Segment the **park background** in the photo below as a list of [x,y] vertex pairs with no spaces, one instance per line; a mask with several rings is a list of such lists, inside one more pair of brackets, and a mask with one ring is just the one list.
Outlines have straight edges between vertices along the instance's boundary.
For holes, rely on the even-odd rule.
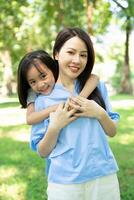
[[30,150],[29,146],[30,126],[26,125],[25,118],[26,109],[21,109],[19,104],[16,92],[16,76],[19,61],[26,52],[37,49],[43,49],[52,55],[52,49],[56,35],[64,27],[76,26],[85,30],[91,35],[96,54],[96,60],[94,69],[94,73],[99,75],[100,79],[104,80],[108,88],[112,105],[114,110],[120,113],[121,118],[119,124],[118,132],[115,137],[108,140],[118,162],[120,169],[118,173],[121,191],[121,200],[134,200],[134,122],[134,58],[133,54],[134,50],[134,0],[43,0],[0,0],[0,200],[41,200],[46,199],[46,195],[45,190],[47,186],[47,182],[44,173],[45,169],[44,164],[44,160],[38,157],[35,153]]

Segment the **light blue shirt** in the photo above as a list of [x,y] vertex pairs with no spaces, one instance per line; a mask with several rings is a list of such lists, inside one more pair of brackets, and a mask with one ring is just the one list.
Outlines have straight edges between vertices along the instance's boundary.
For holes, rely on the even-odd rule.
[[[62,129],[55,147],[49,155],[46,160],[47,167],[46,170],[49,182],[65,184],[80,183],[92,180],[98,177],[101,177],[115,173],[118,169],[118,167],[113,154],[108,143],[106,134],[103,129],[98,120],[94,118],[81,117],[76,120],[72,122],[64,128]],[[54,89],[51,94],[47,96],[39,95],[35,101],[35,110],[38,111],[47,108],[47,107],[64,101],[65,102],[70,95],[72,95],[69,91],[60,84],[55,84]],[[31,138],[30,143],[32,149],[38,152],[38,145],[39,141],[43,138],[47,130],[49,122],[49,118],[40,123],[32,126]],[[101,82],[97,85],[100,90],[106,106],[106,110],[108,114],[113,120],[118,121],[119,117],[119,113],[113,112],[109,101],[106,87],[104,83]],[[76,88],[73,95],[77,95]]]

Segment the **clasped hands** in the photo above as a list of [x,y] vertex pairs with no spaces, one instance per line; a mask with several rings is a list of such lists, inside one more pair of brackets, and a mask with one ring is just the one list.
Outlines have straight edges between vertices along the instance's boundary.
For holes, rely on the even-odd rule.
[[74,114],[74,116],[79,117],[87,117],[96,118],[98,117],[98,113],[102,110],[101,106],[97,104],[94,100],[90,100],[85,98],[81,96],[78,96],[74,97],[70,97],[69,100],[69,107],[67,108],[71,109],[75,109],[77,111]]
[[101,106],[100,106],[93,100],[89,100],[83,97],[79,96],[75,97],[71,97],[64,103],[60,103],[55,112],[50,113],[50,125],[55,128],[59,130],[67,125],[71,122],[75,120],[79,117],[89,117],[98,119],[100,111],[102,110]]

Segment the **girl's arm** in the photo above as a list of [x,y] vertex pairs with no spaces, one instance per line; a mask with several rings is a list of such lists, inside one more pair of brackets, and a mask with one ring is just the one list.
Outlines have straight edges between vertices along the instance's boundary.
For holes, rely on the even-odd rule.
[[50,113],[55,111],[58,105],[56,105],[52,106],[40,111],[36,112],[35,111],[34,107],[34,103],[30,103],[27,108],[26,119],[26,121],[28,125],[32,125],[40,122],[47,118],[48,118],[48,117]]
[[99,77],[97,75],[93,74],[92,73],[86,82],[85,85],[79,95],[86,98],[90,95],[97,86],[99,81]]
[[75,109],[69,110],[68,109],[68,100],[65,105],[63,103],[59,105],[56,111],[50,114],[50,120],[49,125],[47,131],[42,139],[39,141],[38,146],[38,153],[39,153],[41,157],[47,157],[51,152],[54,148],[57,142],[57,140],[59,136],[61,129],[67,125],[71,122],[75,120],[78,117],[74,117],[73,115],[76,111]]

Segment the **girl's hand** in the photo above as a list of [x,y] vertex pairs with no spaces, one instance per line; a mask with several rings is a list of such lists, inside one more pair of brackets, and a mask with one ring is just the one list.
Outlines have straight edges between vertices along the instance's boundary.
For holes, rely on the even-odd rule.
[[59,105],[55,112],[50,113],[50,122],[49,127],[53,129],[57,130],[61,131],[60,130],[71,122],[75,120],[77,117],[78,116],[74,116],[74,114],[76,111],[75,107],[74,109],[73,107],[70,111],[69,106],[69,101],[68,99],[66,103],[63,103],[59,104]]
[[103,109],[100,105],[99,105],[93,100],[89,100],[83,97],[79,96],[75,97],[72,97],[70,102],[70,106],[74,109],[78,110],[77,111],[75,114],[75,116],[80,117],[89,117],[99,119],[100,116]]

